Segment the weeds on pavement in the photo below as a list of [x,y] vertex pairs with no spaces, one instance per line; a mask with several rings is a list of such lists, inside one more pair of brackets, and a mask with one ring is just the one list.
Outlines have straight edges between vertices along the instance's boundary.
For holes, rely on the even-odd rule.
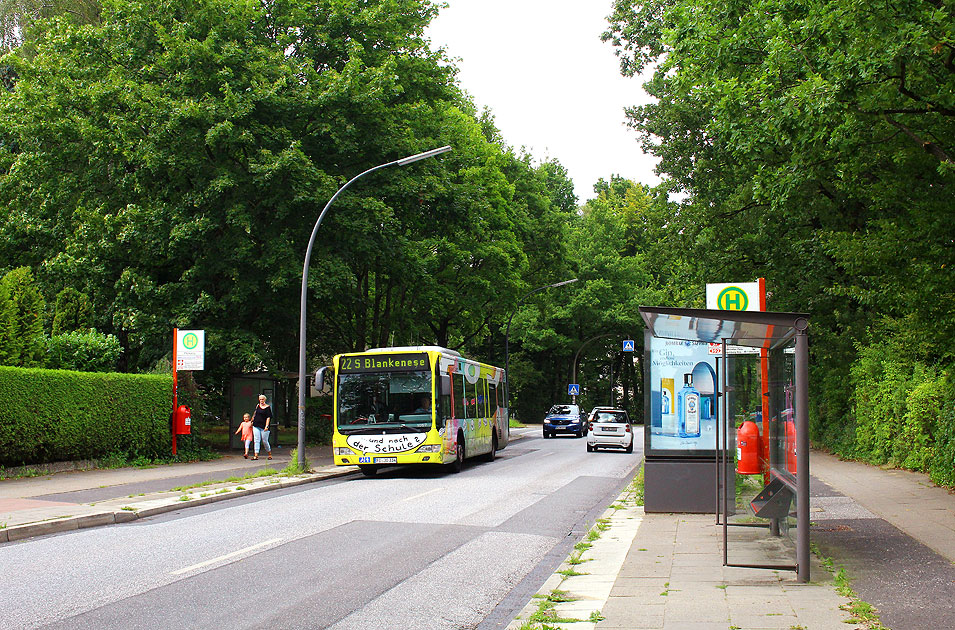
[[850,624],[862,624],[869,630],[889,630],[880,621],[877,609],[867,602],[860,599],[850,585],[851,579],[843,566],[836,569],[832,558],[824,556],[814,543],[810,543],[810,549],[819,559],[824,568],[833,574],[837,593],[842,596],[847,598],[851,601],[839,607],[852,616],[844,622]]
[[211,480],[197,483],[185,486],[174,487],[169,491],[178,492],[187,491],[191,489],[222,483],[230,483],[246,481],[257,478],[266,477],[282,473],[272,468],[265,468],[260,470],[249,473],[240,477],[234,476],[228,478],[224,480]]

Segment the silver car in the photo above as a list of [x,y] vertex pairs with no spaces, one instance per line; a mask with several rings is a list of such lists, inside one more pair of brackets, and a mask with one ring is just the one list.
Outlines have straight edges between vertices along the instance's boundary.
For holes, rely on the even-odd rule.
[[628,453],[633,453],[633,432],[627,412],[621,409],[597,408],[592,411],[589,420],[587,447],[588,453],[603,448],[618,448],[623,449]]

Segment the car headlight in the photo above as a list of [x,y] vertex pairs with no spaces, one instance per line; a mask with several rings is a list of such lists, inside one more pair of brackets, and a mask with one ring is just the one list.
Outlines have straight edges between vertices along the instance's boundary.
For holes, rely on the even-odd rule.
[[355,453],[351,448],[345,447],[337,447],[333,448],[333,455],[352,455]]
[[442,447],[440,444],[425,444],[417,449],[417,452],[422,453],[437,453],[441,451]]

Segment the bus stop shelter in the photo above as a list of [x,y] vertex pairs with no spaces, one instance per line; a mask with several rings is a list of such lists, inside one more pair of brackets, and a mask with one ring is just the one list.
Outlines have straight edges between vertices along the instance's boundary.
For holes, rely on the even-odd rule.
[[[645,509],[649,512],[714,512],[723,528],[724,566],[795,570],[800,581],[809,581],[809,525],[808,340],[808,315],[796,313],[641,307],[640,313],[646,325],[645,420]],[[737,454],[737,428],[747,421],[759,425],[763,467],[756,479],[744,479],[755,488],[744,514],[739,513],[740,482],[733,469]],[[789,549],[773,561],[735,561],[729,552],[735,539],[728,531],[751,531],[749,539],[764,530]]]

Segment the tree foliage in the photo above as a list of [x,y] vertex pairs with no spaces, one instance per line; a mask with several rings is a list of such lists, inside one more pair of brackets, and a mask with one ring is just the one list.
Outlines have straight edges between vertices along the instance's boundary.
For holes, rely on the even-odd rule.
[[90,329],[85,331],[74,331],[55,334],[46,339],[45,367],[49,369],[57,369],[87,372],[114,372],[122,350],[118,339],[112,335],[107,335]]
[[221,382],[225,373],[265,368],[282,373],[296,368],[300,281],[307,240],[321,209],[341,184],[370,167],[449,143],[454,152],[409,166],[387,168],[361,179],[336,201],[320,229],[311,262],[307,323],[310,363],[324,360],[333,353],[388,344],[434,343],[478,351],[485,360],[502,360],[500,325],[519,290],[549,273],[563,254],[553,248],[574,211],[571,185],[561,165],[514,152],[502,142],[489,113],[480,113],[454,83],[455,68],[423,38],[423,30],[438,9],[428,0],[133,1],[105,0],[97,22],[83,25],[65,19],[36,22],[29,54],[22,48],[5,58],[19,77],[14,90],[0,98],[0,202],[9,210],[0,221],[0,266],[30,265],[50,299],[68,286],[88,296],[93,326],[122,343],[121,370],[146,370],[169,352],[172,327],[206,329],[207,382]]
[[770,289],[769,309],[809,312],[813,327],[813,398],[816,436],[846,434],[845,426],[855,421],[850,403],[859,393],[849,371],[862,347],[866,362],[890,338],[906,351],[905,362],[926,366],[926,373],[952,362],[955,337],[955,283],[948,271],[955,262],[955,227],[952,221],[955,144],[955,24],[951,2],[922,0],[859,3],[848,0],[713,3],[709,0],[617,0],[604,39],[616,45],[623,74],[650,73],[645,88],[657,101],[627,111],[646,148],[660,157],[659,170],[687,197],[673,217],[676,247],[688,254],[702,281],[715,282],[764,276]]
[[45,300],[35,282],[31,270],[26,267],[19,267],[7,273],[0,281],[0,365],[20,367],[43,367],[45,354],[44,333]]
[[848,326],[861,309],[899,317],[915,307],[927,332],[952,336],[951,285],[941,270],[952,262],[950,209],[952,205],[955,69],[952,63],[955,39],[950,5],[917,0],[900,3],[805,2],[722,3],[692,0],[661,3],[619,0],[606,38],[618,44],[624,72],[632,73],[656,63],[647,89],[659,102],[630,109],[630,119],[649,149],[661,156],[661,170],[691,196],[682,222],[717,272],[768,269],[778,306],[809,305],[812,311],[836,312],[835,326]]
[[[643,400],[642,364],[643,328],[638,306],[683,303],[693,295],[689,281],[694,271],[682,252],[672,247],[671,217],[678,208],[668,201],[665,193],[614,175],[608,180],[599,180],[594,187],[595,197],[585,202],[570,221],[561,241],[552,245],[553,250],[563,252],[563,264],[551,267],[555,272],[538,285],[574,277],[580,282],[538,293],[515,311],[511,337],[511,379],[515,384],[514,410],[521,419],[534,421],[555,402],[567,400],[567,384],[575,379],[582,387],[578,401],[586,408],[614,403],[626,407],[636,419],[642,418]],[[636,353],[623,353],[621,341],[631,339],[637,343]]]
[[51,334],[56,335],[76,331],[88,331],[91,327],[92,314],[88,296],[72,287],[66,287],[56,295],[53,319],[51,327]]
[[98,0],[0,0],[0,52],[5,52],[18,47],[29,40],[28,36],[32,25],[38,20],[59,16],[80,24],[93,23],[98,22],[101,4]]

